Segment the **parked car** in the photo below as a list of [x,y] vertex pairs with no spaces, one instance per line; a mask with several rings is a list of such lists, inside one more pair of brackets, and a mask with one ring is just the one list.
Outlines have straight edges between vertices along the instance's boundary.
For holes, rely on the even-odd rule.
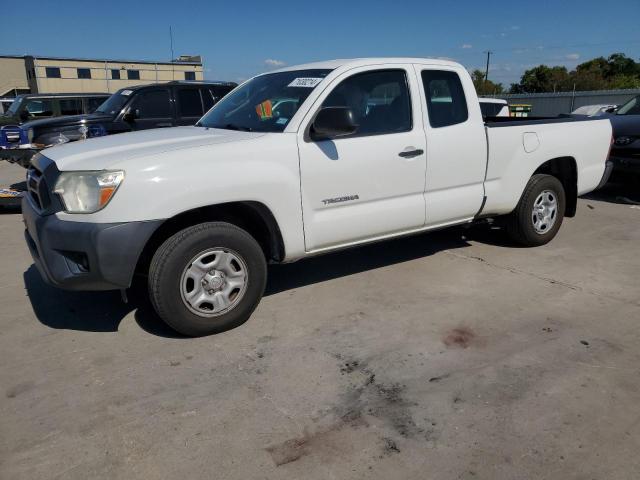
[[613,129],[614,143],[611,151],[610,160],[613,162],[615,175],[632,176],[640,182],[640,95],[632,98],[618,109],[615,114],[609,116]]
[[22,125],[13,142],[8,142],[7,149],[0,153],[10,160],[19,162],[26,167],[33,154],[47,147],[88,138],[146,129],[188,125],[192,125],[220,99],[235,87],[236,83],[226,82],[194,82],[176,81],[163,84],[155,84],[124,88],[112,95],[91,114],[48,119],[28,122]]
[[482,114],[483,118],[492,117],[510,117],[508,103],[505,99],[489,98],[480,98],[479,100]]
[[18,95],[10,105],[8,109],[0,117],[0,126],[11,125],[18,125],[31,120],[38,119],[82,114],[94,112],[110,95],[107,93],[69,93],[67,94],[28,94]]
[[[287,68],[254,77],[225,97],[194,126],[129,133],[68,144],[43,151],[34,158],[26,179],[30,189],[22,205],[27,241],[37,268],[49,283],[69,290],[127,289],[135,272],[147,274],[150,299],[162,320],[184,335],[202,335],[229,329],[246,321],[258,304],[265,288],[268,262],[288,262],[365,243],[469,222],[486,217],[502,217],[508,232],[520,245],[541,246],[554,238],[565,216],[575,216],[577,196],[596,189],[606,178],[605,162],[610,148],[611,126],[608,120],[497,118],[484,122],[471,77],[463,66],[453,62],[431,59],[381,58],[331,61]],[[283,116],[272,108],[284,99],[295,99],[295,108]]]
[[571,111],[571,115],[579,115],[592,117],[595,116],[599,116],[615,112],[617,108],[617,105],[611,104],[597,104],[595,105],[587,105],[579,107],[572,112]]

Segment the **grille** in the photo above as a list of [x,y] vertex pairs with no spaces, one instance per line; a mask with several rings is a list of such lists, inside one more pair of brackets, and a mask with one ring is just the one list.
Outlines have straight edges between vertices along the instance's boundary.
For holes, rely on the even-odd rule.
[[47,183],[42,173],[34,167],[29,167],[27,174],[27,184],[28,194],[34,205],[41,211],[46,210],[51,204],[51,200],[49,195]]
[[11,147],[21,143],[22,135],[22,131],[20,127],[14,126],[7,126],[3,127],[0,127],[0,145],[7,147]]

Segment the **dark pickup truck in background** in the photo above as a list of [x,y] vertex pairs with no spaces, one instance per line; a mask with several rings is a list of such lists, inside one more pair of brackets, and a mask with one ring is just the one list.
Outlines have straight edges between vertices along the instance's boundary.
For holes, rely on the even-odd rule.
[[33,154],[51,146],[89,138],[146,129],[178,126],[193,125],[216,103],[238,84],[230,82],[197,82],[175,81],[170,83],[135,86],[122,89],[112,95],[91,114],[79,115],[30,121],[20,126],[19,138],[12,143],[5,141],[4,149],[0,150],[0,158],[19,163],[26,168]]

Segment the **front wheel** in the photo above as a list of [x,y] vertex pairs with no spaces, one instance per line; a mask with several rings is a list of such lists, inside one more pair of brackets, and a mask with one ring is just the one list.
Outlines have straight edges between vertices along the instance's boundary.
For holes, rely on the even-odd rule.
[[201,336],[231,329],[247,321],[262,297],[266,284],[267,270],[265,257],[260,246],[250,234],[232,224],[221,222],[208,222],[186,228],[166,240],[155,253],[150,265],[148,283],[150,299],[156,311],[163,321],[177,331],[188,336]]
[[507,218],[507,232],[513,240],[525,246],[538,246],[546,244],[555,237],[563,221],[566,202],[565,191],[562,184],[556,177],[542,174],[536,174],[531,177],[516,208]]

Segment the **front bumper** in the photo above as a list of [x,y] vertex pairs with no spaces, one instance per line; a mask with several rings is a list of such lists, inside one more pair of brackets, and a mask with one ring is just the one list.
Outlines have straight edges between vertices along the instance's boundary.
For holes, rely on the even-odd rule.
[[22,201],[23,219],[26,227],[25,237],[35,264],[44,280],[57,287],[69,290],[108,290],[128,288],[131,284],[136,264],[147,241],[163,220],[103,224],[60,220],[56,215],[40,215],[26,195]]

